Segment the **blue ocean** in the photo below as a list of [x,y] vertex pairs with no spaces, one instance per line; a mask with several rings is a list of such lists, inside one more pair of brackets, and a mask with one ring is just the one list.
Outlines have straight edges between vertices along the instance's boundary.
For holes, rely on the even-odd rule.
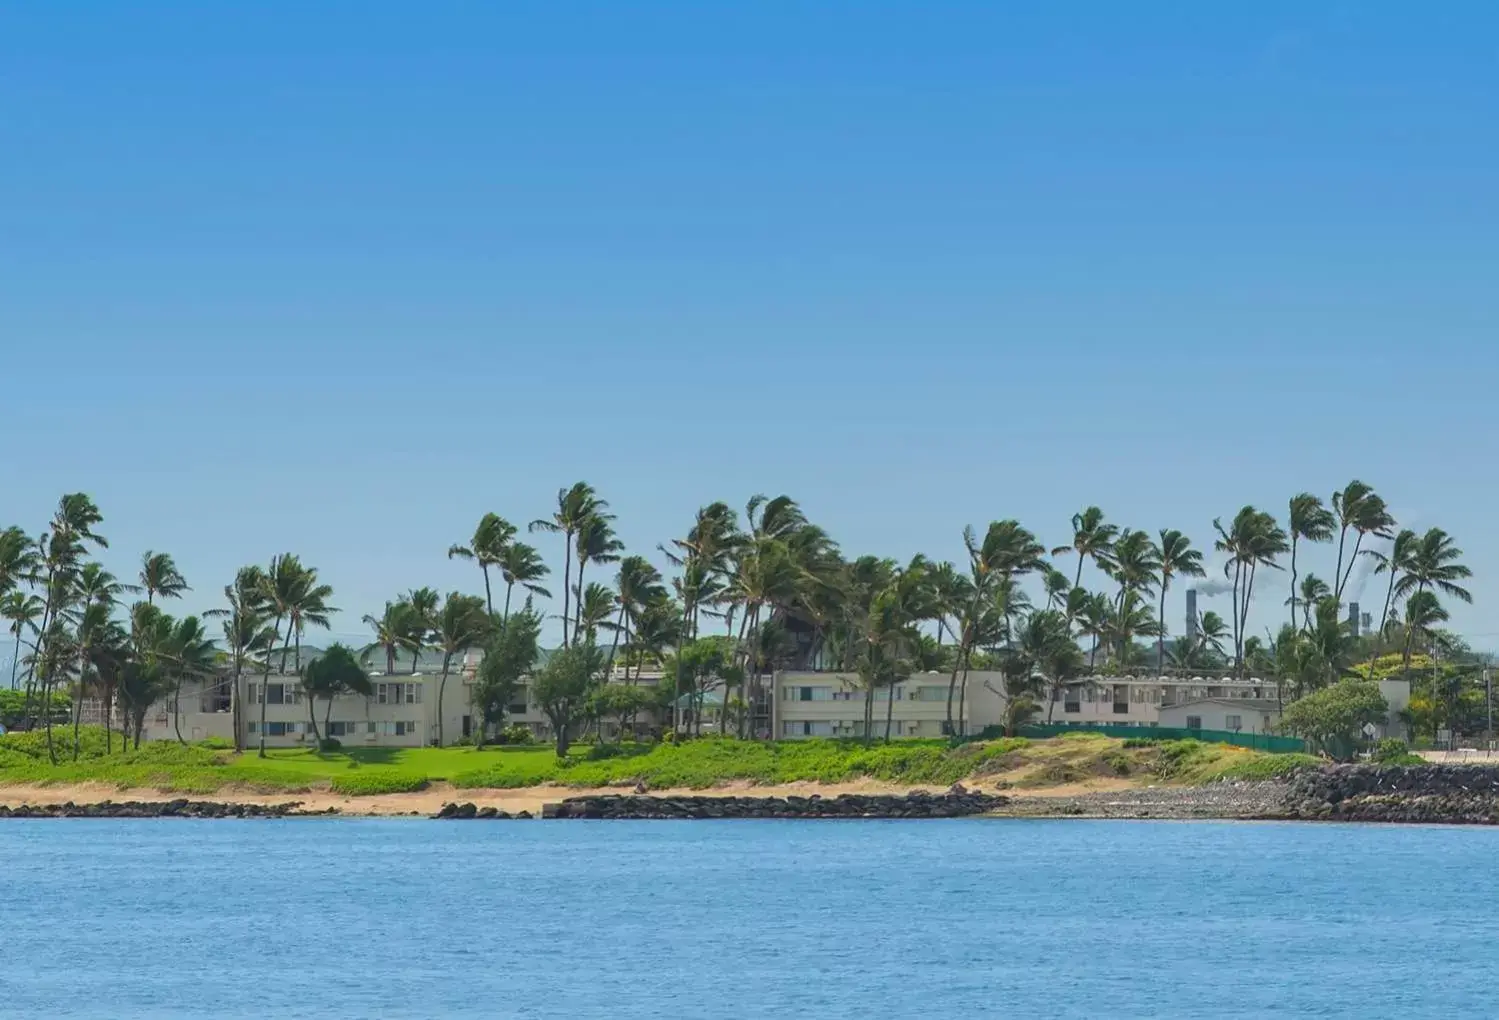
[[996,820],[923,821],[442,823],[414,820],[299,819],[258,821],[91,820],[0,822],[0,883],[6,913],[0,957],[0,1015],[20,1017],[422,1018],[969,1017],[1474,1017],[1499,1015],[1493,958],[1499,935],[1493,899],[1499,830],[1431,827]]

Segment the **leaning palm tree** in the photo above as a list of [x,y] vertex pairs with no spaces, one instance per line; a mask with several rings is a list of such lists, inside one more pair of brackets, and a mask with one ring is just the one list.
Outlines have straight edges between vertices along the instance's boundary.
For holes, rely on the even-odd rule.
[[1189,577],[1205,577],[1201,552],[1191,547],[1190,539],[1183,533],[1174,529],[1162,529],[1159,535],[1159,542],[1155,550],[1155,558],[1159,565],[1159,608],[1157,620],[1160,624],[1157,643],[1157,668],[1163,668],[1165,664],[1165,603],[1168,588],[1174,576]]
[[1468,589],[1457,582],[1471,577],[1471,570],[1460,562],[1463,553],[1448,534],[1440,528],[1431,528],[1411,546],[1404,574],[1395,587],[1395,596],[1432,590],[1471,604],[1472,596]]
[[422,651],[429,647],[429,639],[436,628],[441,596],[434,588],[422,587],[408,591],[401,600],[410,606],[410,612],[405,615],[406,625],[403,644],[404,649],[412,655],[412,674],[417,672]]
[[36,635],[43,608],[43,602],[38,596],[17,590],[7,593],[0,601],[0,618],[7,622],[9,632],[14,639],[14,645],[10,689],[17,689],[18,673],[22,658],[22,644],[27,634]]
[[[1290,600],[1291,625],[1295,626],[1297,602],[1296,598],[1298,578],[1297,554],[1299,540],[1317,543],[1330,542],[1338,523],[1337,519],[1331,511],[1326,508],[1319,497],[1309,492],[1302,492],[1290,498],[1287,530],[1290,542],[1290,581],[1292,593]],[[1309,621],[1312,606],[1308,603],[1307,616]]]
[[1077,607],[1073,615],[1082,636],[1090,638],[1091,642],[1087,665],[1090,670],[1095,669],[1098,649],[1107,637],[1113,610],[1110,598],[1105,593],[1088,593]]
[[174,730],[179,742],[185,745],[180,726],[182,684],[188,680],[207,681],[215,675],[217,658],[214,643],[209,639],[199,618],[195,616],[187,616],[175,622],[163,656],[172,687],[171,700]]
[[1419,635],[1426,643],[1430,641],[1437,626],[1448,620],[1449,614],[1441,604],[1436,594],[1430,591],[1420,591],[1413,594],[1406,602],[1404,624],[1405,633],[1402,670],[1406,676],[1409,672],[1414,641]]
[[552,594],[539,582],[551,572],[534,547],[524,543],[513,541],[507,544],[498,563],[502,578],[506,584],[502,621],[508,619],[513,588],[519,585],[532,595],[550,598]]
[[443,702],[446,683],[455,657],[483,644],[489,633],[491,619],[483,599],[451,591],[447,596],[437,616],[433,637],[442,656],[441,673],[438,690],[437,713],[437,742],[440,747],[444,742],[443,715]]
[[[585,587],[584,576],[588,563],[617,563],[624,548],[623,543],[614,535],[611,515],[595,515],[581,525],[575,537],[575,548],[577,559],[577,579],[574,594],[587,591],[591,586]],[[578,616],[582,615],[581,603],[578,608]]]
[[1391,610],[1394,605],[1397,584],[1402,574],[1410,570],[1412,551],[1419,540],[1418,534],[1410,529],[1402,529],[1394,538],[1388,553],[1377,550],[1365,550],[1363,554],[1375,562],[1374,574],[1389,573],[1386,596],[1376,633],[1384,634],[1391,621]]
[[395,602],[387,601],[380,617],[367,614],[361,620],[374,631],[374,639],[360,650],[361,659],[378,650],[383,651],[386,661],[386,675],[395,675],[397,657],[407,646],[411,628],[412,606],[404,600]]
[[266,713],[266,690],[273,666],[275,648],[278,642],[289,642],[293,628],[289,625],[283,640],[282,625],[288,622],[296,607],[305,601],[316,571],[303,566],[299,558],[292,553],[283,553],[273,558],[268,568],[260,576],[261,589],[257,598],[271,624],[269,641],[257,700],[260,705],[257,756],[265,759]]
[[1234,601],[1232,618],[1235,652],[1235,674],[1242,676],[1245,657],[1247,617],[1259,566],[1280,569],[1275,557],[1289,550],[1289,538],[1272,516],[1251,506],[1245,506],[1236,515],[1227,530],[1218,518],[1212,523],[1219,536],[1214,548],[1229,555],[1224,574],[1233,577],[1232,591]]
[[1286,600],[1293,608],[1299,604],[1303,609],[1302,630],[1310,630],[1312,626],[1312,616],[1315,608],[1323,601],[1331,598],[1331,590],[1328,584],[1314,574],[1309,572],[1302,578],[1298,589]]
[[232,672],[231,708],[236,751],[243,751],[242,698],[242,680],[245,668],[256,655],[268,655],[275,640],[275,632],[266,626],[267,620],[265,600],[266,576],[260,567],[252,565],[240,568],[233,583],[224,587],[224,596],[229,605],[229,609],[214,609],[206,612],[204,617],[223,617],[222,629]]
[[574,592],[576,599],[576,613],[573,637],[575,643],[581,641],[589,645],[596,645],[599,629],[614,629],[612,621],[618,604],[617,594],[607,585],[594,582],[588,585],[586,589]]
[[1108,562],[1111,556],[1114,542],[1119,533],[1119,527],[1105,522],[1103,510],[1096,506],[1091,506],[1072,517],[1074,536],[1072,545],[1058,547],[1052,550],[1052,555],[1062,555],[1075,551],[1078,555],[1078,563],[1072,587],[1080,587],[1082,569],[1087,559],[1092,558],[1096,565],[1102,566]]
[[621,560],[616,579],[619,612],[614,631],[614,642],[611,647],[608,663],[610,670],[615,669],[615,653],[621,638],[628,647],[633,625],[648,604],[667,596],[662,577],[658,569],[642,556],[628,556]]
[[468,545],[451,545],[448,550],[449,560],[456,557],[476,561],[483,574],[486,607],[489,613],[493,614],[489,568],[500,563],[507,547],[517,534],[517,527],[495,513],[486,513],[481,519]]
[[[1382,538],[1390,538],[1395,521],[1388,511],[1384,501],[1368,484],[1353,479],[1343,490],[1333,493],[1331,500],[1339,531],[1337,563],[1333,580],[1333,597],[1341,604],[1343,595],[1365,536],[1372,535]],[[1355,531],[1356,539],[1346,572],[1343,568],[1346,534],[1350,529]]]
[[559,489],[557,496],[557,508],[552,517],[532,521],[528,529],[534,532],[538,530],[562,534],[564,538],[565,566],[563,587],[564,601],[562,615],[564,648],[568,646],[569,597],[572,589],[571,569],[574,537],[587,521],[599,516],[612,520],[612,515],[607,513],[608,503],[598,497],[594,489],[588,483],[579,481],[570,488]]
[[164,598],[180,598],[183,593],[191,590],[171,556],[165,553],[158,553],[148,550],[143,556],[139,575],[140,589],[146,593],[148,604],[154,604],[154,598],[159,595]]
[[0,531],[0,595],[5,595],[21,584],[33,582],[38,563],[38,547],[22,528],[11,526]]
[[[288,643],[293,653],[294,670],[299,674],[301,670],[301,639],[305,629],[311,625],[326,630],[331,629],[331,615],[339,611],[327,603],[333,592],[331,586],[318,583],[316,569],[307,568],[296,599],[288,608]],[[281,669],[285,674],[288,647],[283,645]]]
[[1114,544],[1107,570],[1120,587],[1115,606],[1122,606],[1127,592],[1148,593],[1153,590],[1161,567],[1158,548],[1146,532],[1126,527],[1119,535]]
[[1203,651],[1211,651],[1218,660],[1225,659],[1224,642],[1230,638],[1230,631],[1228,625],[1218,613],[1211,611],[1201,614],[1197,628],[1199,648]]

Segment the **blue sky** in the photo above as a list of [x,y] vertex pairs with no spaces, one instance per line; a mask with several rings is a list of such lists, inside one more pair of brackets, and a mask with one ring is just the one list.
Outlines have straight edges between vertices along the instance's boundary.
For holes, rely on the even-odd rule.
[[[1499,261],[1499,9],[1476,3],[1046,4],[333,3],[61,5],[0,1],[0,341],[7,434],[0,517],[38,530],[62,490],[89,490],[105,510],[112,567],[125,572],[147,546],[175,554],[206,609],[239,565],[296,550],[336,587],[341,636],[398,591],[418,585],[475,588],[478,571],[443,557],[486,509],[522,521],[547,513],[557,487],[587,478],[611,501],[632,550],[681,534],[700,503],[790,493],[852,553],[959,557],[961,527],[1014,516],[1057,545],[1073,512],[1095,501],[1122,525],[1181,528],[1208,545],[1212,520],[1250,502],[1281,513],[1290,494],[1370,480],[1409,525],[1453,531],[1475,572],[1476,607],[1454,607],[1454,626],[1482,647],[1498,647],[1499,539],[1490,528]],[[1253,615],[1257,629],[1279,620],[1286,589],[1269,584]]]

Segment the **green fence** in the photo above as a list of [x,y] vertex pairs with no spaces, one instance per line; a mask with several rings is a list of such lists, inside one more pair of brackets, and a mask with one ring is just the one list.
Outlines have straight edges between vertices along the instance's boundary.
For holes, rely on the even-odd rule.
[[1118,738],[1166,740],[1193,739],[1205,742],[1224,743],[1277,753],[1305,752],[1305,742],[1298,738],[1284,736],[1241,732],[1149,726],[1085,725],[1053,724],[1027,726],[1018,730],[1021,736],[1037,739],[1042,739],[1070,733],[1090,732]]

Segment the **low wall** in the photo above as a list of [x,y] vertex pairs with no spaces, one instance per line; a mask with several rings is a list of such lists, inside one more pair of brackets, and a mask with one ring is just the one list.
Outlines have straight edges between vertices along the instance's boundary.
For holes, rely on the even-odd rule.
[[1305,769],[1293,775],[1287,785],[1283,811],[1278,817],[1313,820],[1415,823],[1499,824],[1499,768],[1477,765],[1382,766],[1378,765],[1342,765]]

